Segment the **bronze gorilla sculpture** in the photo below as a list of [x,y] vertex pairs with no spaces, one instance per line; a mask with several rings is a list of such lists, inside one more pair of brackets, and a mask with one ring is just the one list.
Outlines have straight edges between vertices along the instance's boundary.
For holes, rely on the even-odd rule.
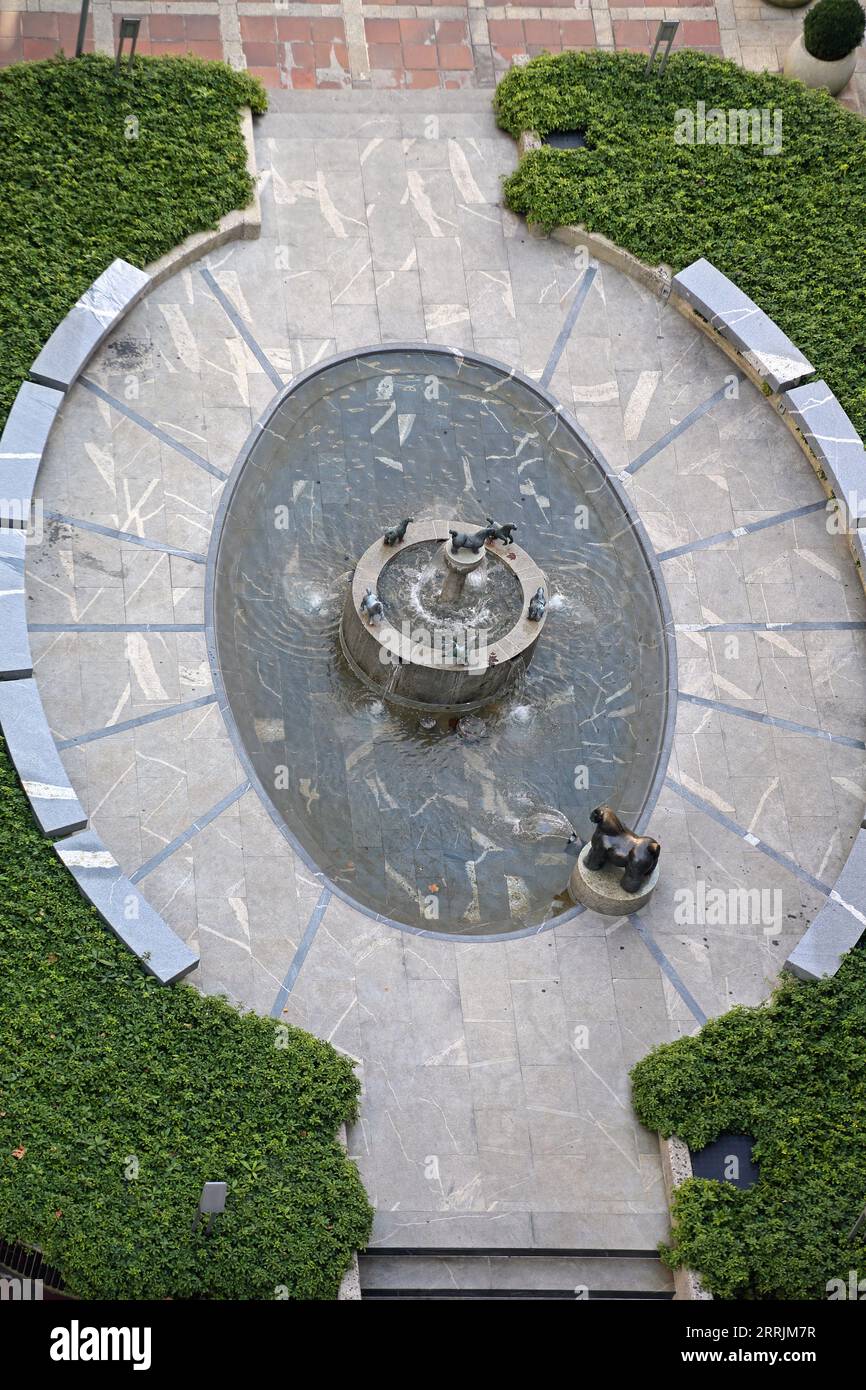
[[599,806],[592,811],[590,818],[596,827],[590,842],[590,849],[585,861],[585,868],[592,870],[602,869],[608,863],[624,868],[621,886],[625,892],[637,893],[656,867],[660,853],[660,844],[651,837],[637,835],[623,824],[612,808],[608,806]]

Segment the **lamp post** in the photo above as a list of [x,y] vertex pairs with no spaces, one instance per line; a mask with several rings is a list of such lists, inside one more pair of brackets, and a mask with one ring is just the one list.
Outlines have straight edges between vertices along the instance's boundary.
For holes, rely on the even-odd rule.
[[848,1234],[848,1239],[852,1239],[866,1219],[866,1209],[865,1207],[855,1222]]
[[85,39],[85,33],[87,24],[89,9],[89,0],[82,0],[77,38],[76,42],[75,57],[77,58],[83,55]]
[[650,76],[656,54],[660,46],[665,46],[657,76],[662,77],[679,25],[679,21],[662,20],[659,25],[652,50],[649,56],[644,74],[645,78]]
[[140,18],[120,18],[119,35],[115,66],[115,75],[119,74],[125,39],[131,39],[131,47],[129,57],[129,67],[131,73],[133,65],[137,40],[141,22]]

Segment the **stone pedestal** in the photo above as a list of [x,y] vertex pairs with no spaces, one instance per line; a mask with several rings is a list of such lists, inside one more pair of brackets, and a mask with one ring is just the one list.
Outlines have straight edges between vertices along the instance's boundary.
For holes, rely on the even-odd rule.
[[444,559],[447,565],[456,574],[464,576],[478,568],[484,561],[486,557],[485,547],[481,548],[477,553],[469,549],[461,548],[455,553],[449,538],[443,548]]
[[590,844],[586,843],[572,869],[568,885],[568,893],[572,902],[605,915],[624,916],[639,910],[648,902],[658,881],[659,871],[658,863],[650,876],[646,879],[637,893],[626,892],[620,885],[624,870],[609,864],[599,870],[588,869],[585,863],[590,851]]

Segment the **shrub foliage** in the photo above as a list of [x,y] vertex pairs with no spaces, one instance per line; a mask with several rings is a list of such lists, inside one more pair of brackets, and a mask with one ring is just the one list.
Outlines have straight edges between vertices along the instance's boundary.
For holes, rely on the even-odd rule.
[[[504,186],[508,206],[547,229],[580,222],[650,263],[665,262],[677,271],[703,255],[733,280],[769,314],[809,358],[839,398],[861,435],[866,435],[866,169],[866,123],[821,91],[812,91],[778,76],[745,72],[733,64],[685,50],[672,56],[662,81],[645,81],[643,56],[600,52],[545,55],[509,72],[496,89],[495,108],[499,123],[515,137],[528,128],[541,132],[583,127],[591,147],[580,151],[544,147],[526,155]],[[699,99],[710,109],[782,111],[782,153],[765,155],[760,145],[676,143],[677,110],[695,111]]]
[[[333,1298],[352,1253],[368,1239],[371,1213],[357,1172],[335,1138],[338,1125],[355,1117],[358,1085],[350,1064],[325,1043],[181,986],[158,987],[101,924],[38,831],[0,743],[0,1237],[39,1246],[78,1296],[93,1298]],[[249,199],[251,191],[237,109],[246,102],[261,111],[265,98],[260,85],[224,66],[185,59],[137,60],[134,82],[113,79],[111,60],[96,57],[15,66],[0,72],[0,314],[0,420],[40,346],[83,290],[118,255],[142,266]],[[229,1182],[228,1206],[208,1237],[191,1230],[201,1188],[206,1179]],[[126,139],[128,115],[139,119],[138,140]]]
[[124,72],[115,79],[112,59],[96,55],[70,60],[61,56],[44,62],[19,64],[0,70],[0,321],[0,426],[39,349],[87,286],[118,256],[142,268],[197,231],[213,228],[224,214],[249,202],[252,192],[238,115],[241,105],[264,111],[265,93],[259,82],[224,65],[191,58],[136,59],[132,79]]
[[825,61],[838,61],[854,51],[862,41],[866,27],[866,15],[858,0],[821,0],[804,18],[804,43],[807,50],[812,56]]
[[632,1070],[633,1104],[642,1123],[667,1137],[674,1133],[696,1150],[725,1132],[752,1134],[761,1177],[745,1192],[727,1183],[692,1178],[679,1189],[672,1208],[673,1248],[662,1253],[672,1266],[687,1265],[699,1271],[711,1293],[724,1298],[822,1299],[830,1278],[847,1280],[850,1269],[866,1270],[866,1228],[851,1239],[848,1234],[866,1203],[866,949],[850,952],[836,978],[808,985],[788,979],[767,1006],[737,1008],[705,1025],[698,1034],[655,1049]]
[[[0,944],[0,1237],[37,1245],[82,1297],[113,1299],[209,1296],[232,1299],[333,1298],[353,1251],[367,1243],[370,1213],[358,1174],[335,1138],[337,1127],[355,1116],[358,1085],[350,1064],[327,1044],[181,985],[158,986],[103,926],[31,822],[28,808],[4,757],[0,765],[0,892],[4,906]],[[230,1183],[226,1210],[207,1237],[191,1232],[201,1187],[207,1179]]]

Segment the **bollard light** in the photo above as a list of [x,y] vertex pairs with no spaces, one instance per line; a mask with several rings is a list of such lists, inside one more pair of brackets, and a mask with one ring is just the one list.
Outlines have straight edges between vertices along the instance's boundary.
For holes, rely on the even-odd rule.
[[141,22],[141,18],[120,18],[119,36],[115,66],[115,76],[119,73],[125,40],[131,39],[131,46],[129,57],[129,68],[131,73],[135,54],[137,39]]
[[662,77],[679,25],[679,21],[662,20],[659,24],[652,50],[649,56],[644,75],[646,77],[650,76],[657,51],[662,47],[663,51],[660,65],[657,72],[658,77]]
[[225,1208],[227,1192],[227,1183],[223,1181],[207,1181],[203,1185],[196,1215],[193,1225],[194,1232],[201,1221],[206,1218],[204,1234],[209,1234],[211,1230],[215,1216],[222,1213]]

